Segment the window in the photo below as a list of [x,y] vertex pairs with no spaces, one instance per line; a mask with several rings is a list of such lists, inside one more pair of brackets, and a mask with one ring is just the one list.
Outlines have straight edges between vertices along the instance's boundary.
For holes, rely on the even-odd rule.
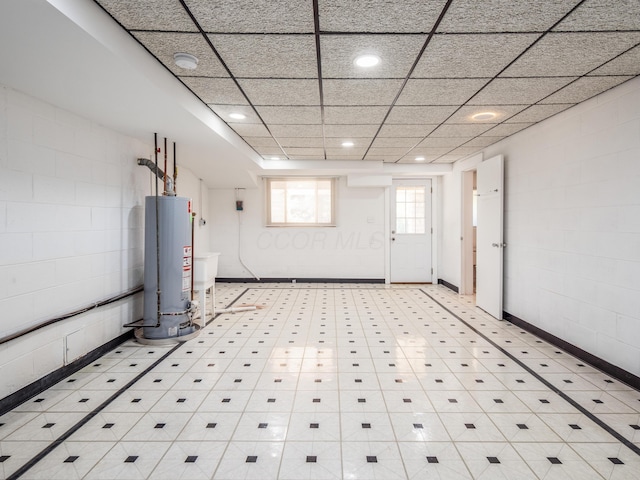
[[295,178],[266,178],[267,206],[267,225],[272,226],[335,226],[335,200],[336,178]]
[[399,234],[425,234],[425,202],[426,186],[396,186],[396,232]]

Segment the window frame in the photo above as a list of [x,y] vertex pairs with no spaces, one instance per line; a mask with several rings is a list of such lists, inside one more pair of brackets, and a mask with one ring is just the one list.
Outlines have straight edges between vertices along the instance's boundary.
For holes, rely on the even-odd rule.
[[[263,177],[265,192],[265,225],[268,227],[309,227],[313,228],[322,227],[337,227],[336,211],[338,184],[338,177],[332,176],[306,176],[302,177],[292,176],[279,176],[277,177]],[[321,181],[326,181],[330,180],[331,196],[330,194],[331,207],[330,211],[331,217],[331,221],[327,223],[311,222],[307,223],[287,222],[285,217],[285,222],[276,222],[272,221],[271,196],[271,186],[273,182],[278,182]],[[317,203],[316,205],[316,214],[317,212]]]

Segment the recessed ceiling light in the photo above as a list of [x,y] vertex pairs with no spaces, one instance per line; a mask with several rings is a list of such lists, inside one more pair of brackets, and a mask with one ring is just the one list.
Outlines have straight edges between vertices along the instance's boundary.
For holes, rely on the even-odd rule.
[[471,119],[478,121],[484,121],[494,119],[497,115],[496,113],[492,112],[483,112],[472,115]]
[[354,146],[354,142],[350,141],[344,141],[342,144],[343,147],[352,147]]
[[425,157],[423,156],[419,156],[415,158],[415,162],[416,161],[420,162],[425,161]]
[[228,116],[233,119],[242,120],[246,118],[246,117],[244,114],[240,113],[234,113],[236,112],[228,114],[230,115]]
[[270,156],[270,160],[280,160],[280,157],[276,156],[272,156],[271,158]]
[[187,53],[174,53],[174,61],[177,66],[183,69],[192,70],[196,69],[197,65],[198,65],[198,61],[197,57]]
[[357,57],[354,61],[355,65],[360,67],[367,68],[372,67],[376,65],[380,62],[380,58],[376,55],[372,54],[365,54]]

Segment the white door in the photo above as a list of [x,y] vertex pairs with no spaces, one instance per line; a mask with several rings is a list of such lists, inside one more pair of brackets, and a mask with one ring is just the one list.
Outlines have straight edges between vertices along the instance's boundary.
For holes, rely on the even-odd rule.
[[431,218],[431,180],[394,180],[391,190],[390,201],[390,229],[391,233],[390,254],[390,281],[394,283],[428,283],[432,281],[431,248],[432,233]]
[[484,161],[477,166],[477,248],[476,287],[476,305],[484,310],[495,318],[502,319],[503,315],[503,250],[505,246],[503,239],[503,157],[500,155]]

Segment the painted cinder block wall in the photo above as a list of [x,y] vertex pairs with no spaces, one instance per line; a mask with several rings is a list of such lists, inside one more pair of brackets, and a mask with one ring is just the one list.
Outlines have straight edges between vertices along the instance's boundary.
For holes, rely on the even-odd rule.
[[[482,152],[484,159],[500,154],[505,156],[505,262],[504,310],[582,349],[638,376],[640,371],[640,78],[636,78],[493,145]],[[452,177],[443,180],[444,204],[459,204],[460,184]],[[456,285],[460,282],[460,262],[443,261],[441,267],[442,277]],[[459,250],[459,219],[444,232],[443,242]]]
[[[153,135],[146,141],[131,138],[103,127],[91,121],[7,87],[0,87],[0,337],[126,291],[143,283],[144,197],[152,192],[151,174],[148,169],[138,166],[134,159],[153,155]],[[121,325],[142,317],[142,293],[129,298],[40,330],[0,346],[0,398],[3,398],[118,336],[126,331]],[[180,168],[179,194],[193,198],[195,211],[203,212],[199,205],[198,180],[188,169]],[[196,228],[196,245],[204,248],[209,244],[208,229]],[[203,190],[204,210],[208,204],[206,186]]]
[[258,188],[242,190],[240,194],[244,203],[244,210],[240,215],[235,209],[236,193],[235,189],[211,189],[209,193],[212,226],[211,239],[211,251],[220,252],[218,278],[251,278],[251,273],[242,266],[238,258],[239,246],[245,263],[258,277],[276,278],[351,279],[384,279],[384,224],[385,198],[384,187],[347,187],[345,177],[338,179],[337,206],[337,225],[333,227],[265,227],[265,195],[263,181],[259,180]]

